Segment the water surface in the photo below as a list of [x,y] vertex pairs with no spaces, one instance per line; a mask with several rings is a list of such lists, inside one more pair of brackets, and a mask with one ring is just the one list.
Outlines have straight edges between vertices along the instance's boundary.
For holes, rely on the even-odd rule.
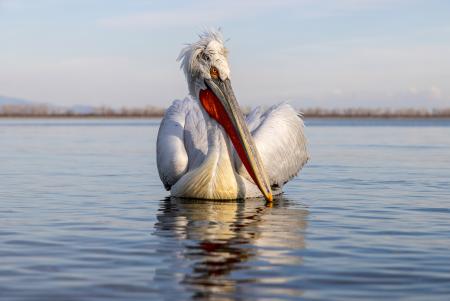
[[0,300],[342,300],[449,300],[450,293],[450,122],[443,120],[308,120],[307,132],[310,142],[311,160],[297,178],[286,186],[284,195],[270,207],[260,200],[217,202],[168,198],[158,178],[155,160],[155,142],[158,120],[42,120],[1,119],[0,127]]

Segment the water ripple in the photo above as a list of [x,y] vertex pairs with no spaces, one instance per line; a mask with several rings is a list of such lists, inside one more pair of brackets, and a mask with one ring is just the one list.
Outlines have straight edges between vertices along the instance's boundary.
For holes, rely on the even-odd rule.
[[287,185],[285,194],[269,206],[261,200],[233,201],[211,201],[168,198],[159,181],[154,160],[157,121],[109,120],[76,121],[66,120],[0,121],[0,259],[0,300],[21,300],[338,300],[447,300],[450,295],[450,220],[449,216],[450,182],[450,128],[447,121],[431,122],[370,121],[364,122],[312,121],[307,129],[311,144],[312,160],[296,179]]

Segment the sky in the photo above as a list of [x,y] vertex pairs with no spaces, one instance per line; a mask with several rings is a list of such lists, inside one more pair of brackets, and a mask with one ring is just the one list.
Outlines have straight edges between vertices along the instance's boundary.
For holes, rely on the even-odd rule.
[[270,0],[226,1],[64,0],[0,0],[0,95],[21,98],[64,106],[79,104],[135,107],[150,105],[166,107],[175,99],[184,98],[187,94],[187,85],[176,58],[184,44],[196,41],[200,32],[206,28],[221,28],[230,52],[231,80],[238,101],[245,106],[267,105],[287,101],[298,107],[422,107],[427,108],[450,107],[450,0]]

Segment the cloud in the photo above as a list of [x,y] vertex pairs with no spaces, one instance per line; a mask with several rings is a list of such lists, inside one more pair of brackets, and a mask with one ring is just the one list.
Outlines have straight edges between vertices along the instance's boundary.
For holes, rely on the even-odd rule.
[[421,88],[413,87],[411,88],[404,94],[410,98],[419,99],[429,100],[433,101],[438,100],[436,101],[442,100],[443,96],[443,92],[442,89],[435,85],[430,86],[432,87],[425,88],[419,89]]
[[0,10],[12,10],[22,8],[24,3],[22,1],[14,0],[0,0]]
[[[0,71],[0,90],[2,94],[10,95],[62,105],[80,103],[93,105],[110,104],[134,105],[150,103],[165,106],[174,97],[173,90],[185,91],[184,84],[181,80],[173,80],[177,68],[162,68],[153,61],[117,56],[87,56],[85,57],[75,57],[59,60],[27,61],[19,65],[8,66]],[[181,72],[176,79],[181,78]],[[0,65],[4,66],[0,60]]]
[[114,17],[102,19],[98,21],[98,24],[103,27],[112,28],[138,28],[153,29],[163,27],[175,27],[194,24],[199,22],[200,19],[202,23],[208,23],[214,20],[220,19],[217,15],[211,14],[204,14],[200,12],[196,12],[186,13],[182,11],[161,11],[155,12],[147,12]]
[[432,86],[430,89],[430,97],[436,99],[441,99],[442,97],[442,91],[439,87],[435,86]]
[[225,2],[221,1],[195,1],[190,5],[182,8],[178,7],[167,10],[152,10],[109,17],[102,18],[96,21],[101,27],[112,28],[137,29],[152,29],[172,27],[180,27],[193,25],[217,23],[256,16],[271,12],[276,9],[282,9],[290,12],[294,11],[304,18],[321,18],[336,15],[350,14],[358,12],[362,10],[370,10],[391,7],[396,4],[409,3],[412,1],[400,0],[328,0],[323,1],[303,0],[281,0],[277,1],[273,0],[260,1],[254,0],[244,1],[230,0]]
[[[192,25],[216,23],[256,15],[277,8],[293,6],[296,2],[291,0],[277,1],[258,1],[254,0],[246,1],[240,1],[235,0],[225,2],[211,1],[207,2],[203,1],[195,1],[194,4],[183,8],[174,8],[170,10],[151,10],[143,12],[127,14],[99,19],[97,22],[100,26],[109,28],[146,29],[151,29],[173,27],[180,27]],[[302,2],[310,2],[308,1],[299,1]]]
[[[268,55],[264,56],[246,58],[237,67],[240,74],[233,74],[243,83],[235,83],[244,99],[255,101],[266,99],[268,103],[278,100],[288,100],[300,106],[381,106],[389,107],[408,106],[441,107],[450,105],[450,91],[446,82],[450,75],[450,59],[446,54],[450,52],[450,45],[433,45],[387,44],[353,40],[349,42],[341,41],[334,43],[328,41],[309,46],[290,49],[279,56]],[[264,61],[265,66],[270,66],[265,73],[259,72],[252,76],[251,68],[246,68],[245,64],[258,65],[258,61]],[[259,87],[271,87],[263,90]]]

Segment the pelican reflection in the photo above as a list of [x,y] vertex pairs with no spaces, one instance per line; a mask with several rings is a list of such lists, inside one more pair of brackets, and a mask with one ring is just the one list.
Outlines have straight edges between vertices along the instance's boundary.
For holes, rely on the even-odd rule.
[[[163,274],[172,273],[182,277],[172,277],[177,279],[198,297],[207,298],[217,296],[223,297],[234,293],[238,287],[245,290],[245,283],[249,282],[262,284],[269,282],[284,283],[283,275],[278,272],[276,276],[268,276],[264,270],[274,270],[283,266],[301,265],[303,259],[293,250],[303,249],[305,245],[303,233],[307,225],[306,219],[308,212],[305,207],[296,204],[292,205],[288,200],[281,197],[277,198],[272,205],[267,206],[258,199],[248,199],[244,201],[228,201],[185,199],[171,197],[162,201],[155,226],[156,235],[163,237],[162,244],[162,249],[169,253],[171,267]],[[289,293],[300,293],[297,291]]]

